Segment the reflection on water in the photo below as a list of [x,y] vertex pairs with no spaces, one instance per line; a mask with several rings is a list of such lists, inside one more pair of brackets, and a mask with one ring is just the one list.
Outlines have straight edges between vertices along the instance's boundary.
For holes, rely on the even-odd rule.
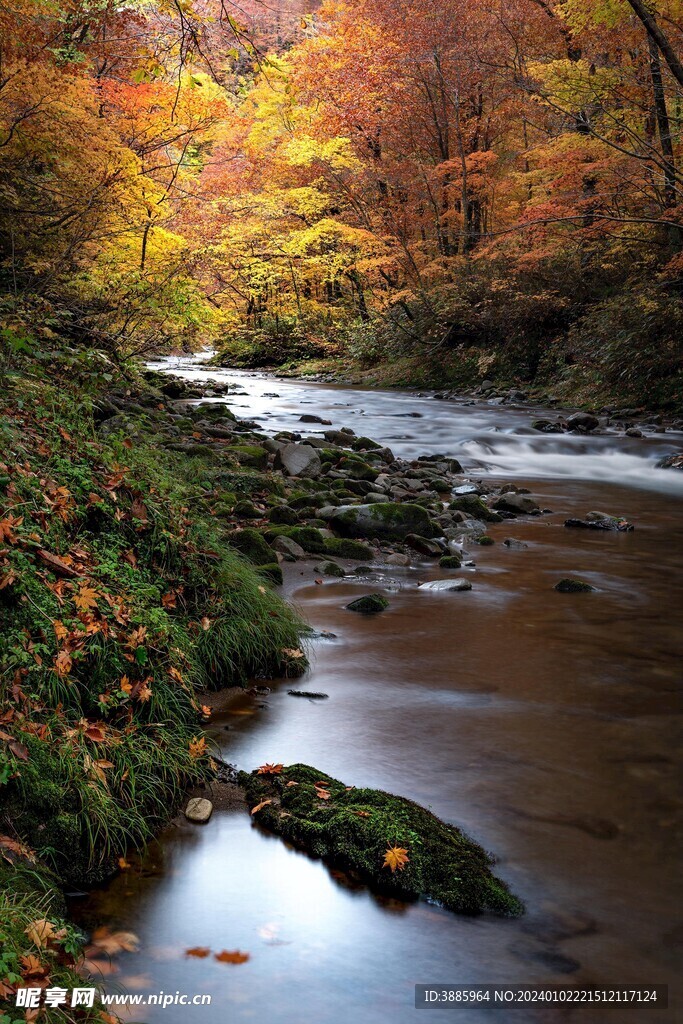
[[[528,467],[526,483],[553,516],[492,526],[493,548],[474,548],[473,591],[461,595],[417,592],[416,583],[439,575],[431,565],[391,572],[390,609],[372,620],[352,615],[343,606],[369,584],[347,579],[314,585],[313,562],[298,564],[289,592],[314,627],[336,634],[315,644],[310,672],[300,687],[330,694],[327,702],[296,700],[278,683],[268,697],[240,699],[251,715],[221,714],[210,728],[225,757],[247,769],[267,761],[307,761],[351,784],[378,786],[415,799],[464,828],[501,859],[496,870],[527,903],[528,914],[519,921],[459,918],[430,905],[389,903],[262,832],[244,812],[217,812],[207,827],[183,825],[150,850],[144,871],[127,871],[75,910],[83,921],[135,930],[143,941],[140,955],[123,954],[115,981],[136,991],[209,992],[213,1006],[137,1010],[134,1019],[175,1024],[215,1024],[230,1021],[280,1024],[414,1022],[413,993],[415,982],[626,984],[667,983],[673,987],[683,939],[679,875],[681,841],[680,754],[680,611],[683,594],[683,528],[676,496],[594,481],[556,482]],[[414,399],[325,387],[325,395],[366,410],[362,431],[377,437],[386,409]],[[443,403],[424,402],[424,419],[410,426],[416,451],[442,450],[461,458],[460,447],[434,435],[443,430]],[[637,524],[631,535],[566,530],[562,520],[595,508],[618,512]],[[485,1012],[490,1021],[604,1021],[602,1010],[568,1008]],[[268,427],[295,424],[297,385],[269,380],[258,387],[288,394],[286,409],[270,398]],[[249,951],[250,961],[237,966],[183,955],[193,946]],[[530,414],[487,408],[465,413],[508,431]],[[551,588],[564,575],[576,575],[599,588],[595,594],[560,595]],[[618,1010],[614,1020],[674,1021],[677,1011]],[[634,451],[641,468],[662,438]],[[483,1011],[458,1010],[461,1024],[484,1020]],[[509,535],[527,543],[526,549],[510,550],[500,542]]]

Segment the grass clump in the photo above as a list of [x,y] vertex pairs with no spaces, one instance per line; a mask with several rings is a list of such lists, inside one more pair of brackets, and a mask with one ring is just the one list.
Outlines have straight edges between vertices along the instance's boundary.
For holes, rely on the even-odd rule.
[[[259,823],[291,842],[335,865],[355,871],[376,890],[404,899],[427,897],[454,911],[471,914],[488,911],[507,916],[517,916],[523,912],[523,905],[491,871],[492,858],[472,840],[454,826],[447,824],[416,803],[380,790],[347,787],[339,781],[307,765],[295,764],[274,775],[240,773],[240,780],[245,787],[248,804],[252,808],[267,800],[256,813]],[[407,851],[408,862],[394,872],[384,866],[385,856],[390,847]]]

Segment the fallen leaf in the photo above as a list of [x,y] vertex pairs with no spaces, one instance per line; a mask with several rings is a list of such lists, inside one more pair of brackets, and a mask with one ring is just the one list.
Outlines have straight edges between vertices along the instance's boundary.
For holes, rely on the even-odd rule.
[[209,630],[211,626],[211,620],[207,617],[202,617],[201,622],[202,629],[205,631]]
[[294,649],[284,648],[282,651],[283,654],[292,659],[301,659],[305,657],[304,653],[299,649]]
[[241,964],[247,962],[250,958],[250,954],[242,952],[238,950],[234,951],[223,951],[213,956],[215,960],[222,963]]
[[251,809],[251,815],[254,815],[264,807],[273,803],[273,799],[268,798],[261,801]]
[[53,664],[54,670],[59,678],[64,678],[69,675],[72,667],[72,658],[68,651],[61,649],[55,657]]
[[320,788],[316,787],[315,791],[316,795],[319,799],[326,800],[330,800],[330,793],[325,789]]
[[359,810],[353,812],[355,816],[361,817],[362,818],[366,818],[370,817],[370,812]]
[[206,754],[206,737],[196,737],[191,740],[189,744],[189,751],[190,755],[193,759],[197,759]]
[[139,939],[134,933],[126,931],[118,931],[112,932],[104,925],[94,931],[91,938],[91,943],[87,953],[92,956],[93,946],[98,951],[111,956],[123,951],[130,952],[137,952],[139,947]]
[[92,724],[88,724],[84,731],[85,736],[94,742],[101,742],[105,740],[106,735],[103,727],[94,723]]
[[27,926],[25,933],[33,944],[39,948],[44,948],[48,946],[49,941],[55,937],[55,929],[53,924],[47,919],[36,919]]
[[191,957],[200,958],[204,958],[208,957],[211,951],[209,947],[192,947],[192,948],[185,950],[185,955]]
[[130,869],[131,865],[126,859],[126,858],[122,856],[118,858],[118,866],[121,871],[125,870]]
[[398,869],[402,870],[409,861],[407,854],[408,849],[394,846],[388,848],[385,854],[384,861],[382,867],[391,869],[392,873]]
[[258,768],[257,774],[268,775],[280,775],[284,767],[282,763],[275,764],[267,763]]
[[97,599],[99,595],[93,588],[87,585],[83,585],[74,597],[74,602],[79,610],[84,613],[93,608],[97,609]]

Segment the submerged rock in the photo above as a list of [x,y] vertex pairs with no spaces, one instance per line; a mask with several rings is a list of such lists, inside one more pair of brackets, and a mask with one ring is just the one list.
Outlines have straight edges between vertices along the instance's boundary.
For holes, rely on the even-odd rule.
[[634,530],[634,526],[624,519],[601,512],[588,512],[584,519],[572,518],[568,519],[564,522],[565,527],[624,532],[630,532]]
[[589,584],[579,580],[568,578],[564,578],[555,585],[554,590],[555,590],[561,593],[568,593],[591,592],[595,590],[595,588]]
[[196,823],[204,823],[208,821],[211,816],[213,810],[213,806],[211,802],[204,798],[193,798],[189,800],[184,812],[186,819]]
[[[471,914],[488,911],[507,916],[520,916],[524,906],[491,871],[492,857],[457,828],[442,821],[426,809],[411,801],[379,790],[350,787],[310,766],[298,764],[286,768],[278,775],[240,774],[240,782],[245,786],[247,801],[260,824],[312,854],[322,857],[330,864],[355,871],[376,890],[404,899],[423,897],[436,901],[452,911]],[[392,871],[385,863],[386,853],[392,849],[401,850],[407,859]]]
[[512,492],[503,494],[493,503],[496,510],[510,512],[516,515],[521,514],[536,514],[540,511],[536,502],[525,494]]
[[389,607],[389,602],[383,595],[376,593],[367,595],[354,600],[346,606],[348,610],[363,614],[376,614],[384,610]]
[[599,419],[594,415],[587,412],[578,412],[567,419],[567,426],[568,430],[586,433],[593,431],[599,426]]

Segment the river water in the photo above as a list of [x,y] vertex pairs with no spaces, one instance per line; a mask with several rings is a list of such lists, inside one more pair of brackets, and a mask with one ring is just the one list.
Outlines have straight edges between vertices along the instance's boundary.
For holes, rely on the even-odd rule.
[[[163,366],[190,379],[228,379],[240,392],[226,398],[231,408],[269,431],[303,429],[298,416],[310,411],[387,444],[401,457],[439,452],[459,458],[468,473],[524,483],[551,515],[490,526],[495,546],[474,548],[471,593],[418,593],[417,582],[440,575],[431,565],[388,572],[370,588],[387,587],[391,608],[371,620],[348,614],[343,606],[369,586],[351,579],[315,585],[312,563],[299,563],[285,590],[315,629],[335,634],[313,642],[311,670],[297,686],[330,694],[325,702],[292,699],[281,682],[265,697],[245,694],[209,728],[225,759],[247,770],[267,761],[307,762],[351,785],[379,787],[412,798],[463,828],[498,857],[497,871],[528,906],[520,920],[458,917],[424,902],[409,905],[381,898],[262,831],[245,812],[216,811],[208,826],[174,827],[152,846],[141,867],[123,873],[75,909],[81,921],[136,932],[141,952],[121,955],[109,987],[133,992],[210,993],[212,1005],[138,1008],[130,1017],[146,1024],[223,1024],[231,1021],[264,1024],[403,1024],[423,1017],[414,1007],[415,983],[571,984],[596,988],[667,984],[677,1009],[546,1007],[440,1011],[460,1024],[489,1021],[683,1021],[678,981],[683,943],[680,867],[683,836],[680,741],[681,615],[683,592],[683,473],[655,469],[657,457],[683,447],[680,433],[635,438],[537,434],[529,425],[537,410],[294,381],[205,367],[189,360],[166,360]],[[637,528],[627,535],[567,529],[563,520],[595,509],[626,516]],[[237,966],[184,955],[196,946],[249,952],[250,960]],[[552,585],[573,574],[599,588],[594,594],[562,595]],[[528,545],[514,551],[501,544],[506,536]]]

